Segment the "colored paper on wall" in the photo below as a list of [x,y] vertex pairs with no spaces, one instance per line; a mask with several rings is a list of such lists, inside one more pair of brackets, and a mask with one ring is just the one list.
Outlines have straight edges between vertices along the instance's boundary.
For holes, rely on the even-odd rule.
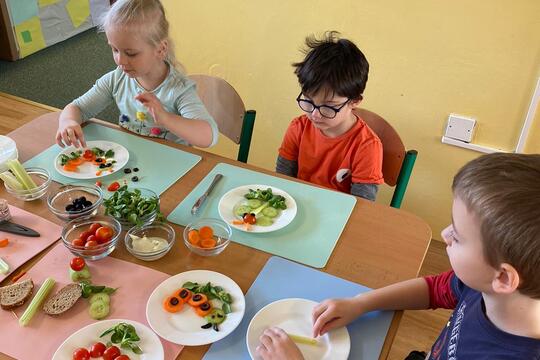
[[75,28],[78,28],[90,15],[90,7],[89,0],[69,0],[66,5],[66,8],[68,13]]
[[43,7],[54,4],[60,1],[61,0],[38,0],[39,4],[39,7]]
[[17,39],[18,44],[20,48],[20,56],[24,57],[46,47],[46,44],[43,35],[40,21],[39,17],[35,16],[30,19],[19,24],[14,27]]
[[26,21],[33,17],[38,16],[38,4],[36,0],[8,0],[7,4],[9,8],[10,13],[13,26],[14,25],[18,25],[25,21]]

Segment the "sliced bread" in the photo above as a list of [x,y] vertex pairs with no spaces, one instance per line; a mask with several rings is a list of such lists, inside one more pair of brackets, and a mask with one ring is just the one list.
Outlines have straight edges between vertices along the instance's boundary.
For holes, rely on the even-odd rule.
[[82,295],[82,290],[80,285],[73,283],[65,286],[45,302],[43,306],[43,311],[50,315],[59,315],[65,312],[71,308],[77,301]]
[[29,279],[10,285],[0,288],[0,305],[2,309],[6,310],[10,310],[22,305],[30,298],[33,292],[34,285],[31,279]]

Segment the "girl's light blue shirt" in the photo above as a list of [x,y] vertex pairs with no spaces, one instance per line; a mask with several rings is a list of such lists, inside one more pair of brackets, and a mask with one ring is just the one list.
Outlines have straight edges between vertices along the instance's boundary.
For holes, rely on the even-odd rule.
[[[114,100],[120,111],[119,124],[130,131],[146,136],[164,138],[179,143],[189,145],[184,139],[178,137],[163,127],[156,125],[151,115],[141,103],[135,99],[135,96],[146,91],[136,80],[126,75],[119,67],[98,79],[92,88],[73,102],[81,111],[84,120],[90,119],[108,106]],[[207,121],[212,128],[212,146],[216,144],[218,139],[218,127],[215,121],[205,108],[197,94],[194,82],[173,67],[169,65],[169,73],[166,78],[157,88],[152,91],[160,101],[166,111],[190,119],[197,119]]]

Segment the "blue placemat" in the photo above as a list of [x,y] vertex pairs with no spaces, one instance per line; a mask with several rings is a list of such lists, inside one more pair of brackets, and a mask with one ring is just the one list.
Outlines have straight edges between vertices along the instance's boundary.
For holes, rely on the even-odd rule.
[[282,229],[268,233],[250,233],[233,229],[232,241],[315,267],[321,268],[325,266],[339,238],[356,202],[356,198],[350,195],[316,187],[268,175],[227,164],[219,163],[170,214],[168,220],[177,224],[184,226],[195,220],[190,211],[194,203],[206,190],[217,173],[221,173],[224,177],[217,185],[201,209],[197,217],[206,217],[219,218],[218,205],[220,198],[228,191],[239,186],[251,184],[263,184],[277,187],[285,191],[293,197],[297,204],[297,215],[291,223]]
[[[304,298],[319,302],[329,298],[350,297],[371,289],[278,257],[271,257],[246,294],[246,308],[243,320],[235,331],[222,340],[212,345],[203,360],[225,360],[250,359],[246,343],[247,328],[254,315],[264,306],[277,300],[288,298]],[[365,314],[347,326],[351,340],[351,350],[349,358],[367,360],[378,359],[380,353],[393,316],[393,311],[378,311]]]
[[[121,171],[98,179],[105,185],[118,181],[122,184],[125,179],[129,185],[139,187],[148,188],[160,195],[200,161],[201,157],[178,149],[121,131],[96,124],[90,124],[83,128],[86,141],[99,140],[110,141],[123,145],[129,152],[129,160],[126,167],[133,168],[138,167],[140,172],[128,174]],[[66,177],[57,172],[54,165],[54,161],[61,148],[56,144],[24,163],[26,167],[34,166],[44,168],[48,170],[53,180],[63,184],[77,182],[95,183],[96,179],[90,180],[79,180]],[[138,175],[139,181],[135,183],[130,180],[134,175]]]

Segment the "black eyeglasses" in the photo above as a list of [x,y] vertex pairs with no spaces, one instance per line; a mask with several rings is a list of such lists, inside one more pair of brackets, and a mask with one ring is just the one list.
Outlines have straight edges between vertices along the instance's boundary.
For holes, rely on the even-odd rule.
[[301,99],[302,93],[300,93],[296,99],[300,108],[304,111],[310,113],[317,109],[322,116],[330,119],[335,118],[337,114],[350,100],[349,98],[343,103],[335,107],[330,106],[326,105],[315,105],[312,101],[305,99]]

